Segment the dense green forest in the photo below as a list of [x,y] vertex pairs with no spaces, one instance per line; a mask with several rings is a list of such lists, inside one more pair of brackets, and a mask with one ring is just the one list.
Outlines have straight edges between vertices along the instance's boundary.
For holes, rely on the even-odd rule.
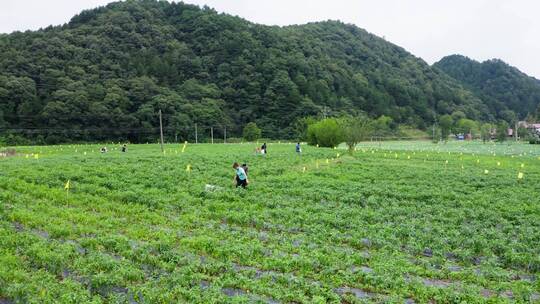
[[500,60],[496,59],[479,62],[464,56],[458,55],[446,56],[438,62],[433,65],[457,80],[461,82],[463,86],[470,90],[480,97],[489,108],[491,113],[498,113],[500,118],[510,122],[514,119],[512,116],[517,114],[517,118],[525,119],[528,115],[531,120],[538,119],[537,111],[540,101],[540,81],[523,73],[516,68],[511,66]]
[[438,115],[463,112],[471,119],[488,121],[498,119],[506,108],[519,110],[523,101],[528,109],[533,107],[535,100],[516,100],[508,103],[482,100],[487,94],[475,94],[456,80],[395,45],[352,25],[331,21],[284,27],[258,25],[214,10],[181,3],[147,0],[131,0],[81,12],[65,25],[38,30],[0,35],[0,132],[25,137],[37,142],[53,143],[67,141],[129,140],[135,142],[155,140],[159,123],[157,112],[162,109],[165,134],[169,139],[192,140],[196,124],[202,138],[213,126],[215,136],[221,136],[226,126],[228,136],[241,136],[242,128],[249,122],[255,122],[262,128],[264,138],[295,138],[295,121],[302,117],[367,113],[374,118],[384,114],[394,121],[422,129],[430,126]]

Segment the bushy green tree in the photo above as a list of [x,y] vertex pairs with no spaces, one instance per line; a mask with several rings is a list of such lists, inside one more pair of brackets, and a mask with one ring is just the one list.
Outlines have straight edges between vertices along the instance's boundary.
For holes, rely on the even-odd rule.
[[441,131],[441,138],[443,141],[447,141],[452,127],[453,125],[453,117],[447,114],[442,116],[441,116],[439,120],[439,124]]
[[339,143],[343,142],[344,138],[343,130],[339,123],[337,119],[332,118],[328,118],[320,121],[316,123],[309,125],[307,133],[308,143],[312,145],[316,145],[317,144],[322,147],[336,147]]
[[304,117],[297,119],[297,120],[294,124],[293,128],[295,133],[296,138],[301,141],[306,141],[307,139],[307,131],[309,126],[317,122],[316,118],[312,116],[308,116],[310,117]]
[[343,138],[347,146],[350,153],[352,154],[357,144],[366,139],[366,138],[373,133],[374,121],[365,115],[361,115],[352,117],[346,117],[342,118],[339,122],[342,129],[343,134]]
[[497,124],[496,131],[496,138],[498,142],[503,142],[507,139],[508,131],[508,125],[506,121],[502,121],[502,120]]
[[390,134],[392,130],[393,119],[390,117],[385,115],[381,115],[381,116],[374,120],[373,119],[372,125],[373,135],[376,136],[382,137]]
[[493,125],[489,123],[485,123],[483,124],[482,125],[480,129],[481,137],[481,138],[484,143],[491,140],[491,130],[493,129]]
[[244,127],[243,132],[243,138],[247,141],[255,141],[261,137],[262,131],[254,122],[250,122]]
[[470,134],[474,137],[477,133],[478,128],[478,124],[474,121],[466,118],[460,118],[455,124],[455,125],[454,129],[457,134]]

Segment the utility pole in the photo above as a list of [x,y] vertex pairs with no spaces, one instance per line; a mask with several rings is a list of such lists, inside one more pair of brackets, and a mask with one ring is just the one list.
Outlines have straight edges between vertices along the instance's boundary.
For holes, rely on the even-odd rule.
[[224,126],[224,145],[226,142],[226,130],[227,132],[226,126]]
[[198,141],[198,137],[197,124],[195,124],[195,142],[197,145]]
[[514,133],[515,140],[517,143],[518,139],[518,121],[516,120],[515,124]]
[[214,142],[213,131],[213,127],[211,127],[211,141],[212,145]]
[[161,145],[161,149],[162,153],[164,152],[163,143],[163,134],[162,117],[162,113],[160,108],[159,112],[159,116],[160,130]]

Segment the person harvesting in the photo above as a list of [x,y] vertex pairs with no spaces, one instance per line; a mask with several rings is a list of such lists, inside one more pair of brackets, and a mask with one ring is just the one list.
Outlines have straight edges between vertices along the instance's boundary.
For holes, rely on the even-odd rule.
[[249,182],[248,179],[247,174],[243,167],[241,166],[236,162],[233,164],[233,168],[235,171],[235,176],[233,180],[234,181],[236,182],[236,187],[242,186],[241,187],[245,189]]

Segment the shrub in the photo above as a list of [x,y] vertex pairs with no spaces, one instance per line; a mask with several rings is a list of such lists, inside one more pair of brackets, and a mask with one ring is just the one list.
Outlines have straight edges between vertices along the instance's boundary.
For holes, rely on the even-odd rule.
[[343,141],[344,137],[343,130],[336,119],[329,118],[320,121],[316,123],[312,124],[308,127],[307,136],[308,143],[311,145],[315,145],[317,144],[322,147],[334,147]]
[[255,141],[260,138],[262,133],[261,129],[257,127],[256,123],[252,122],[250,122],[244,127],[243,132],[243,138],[247,141]]

